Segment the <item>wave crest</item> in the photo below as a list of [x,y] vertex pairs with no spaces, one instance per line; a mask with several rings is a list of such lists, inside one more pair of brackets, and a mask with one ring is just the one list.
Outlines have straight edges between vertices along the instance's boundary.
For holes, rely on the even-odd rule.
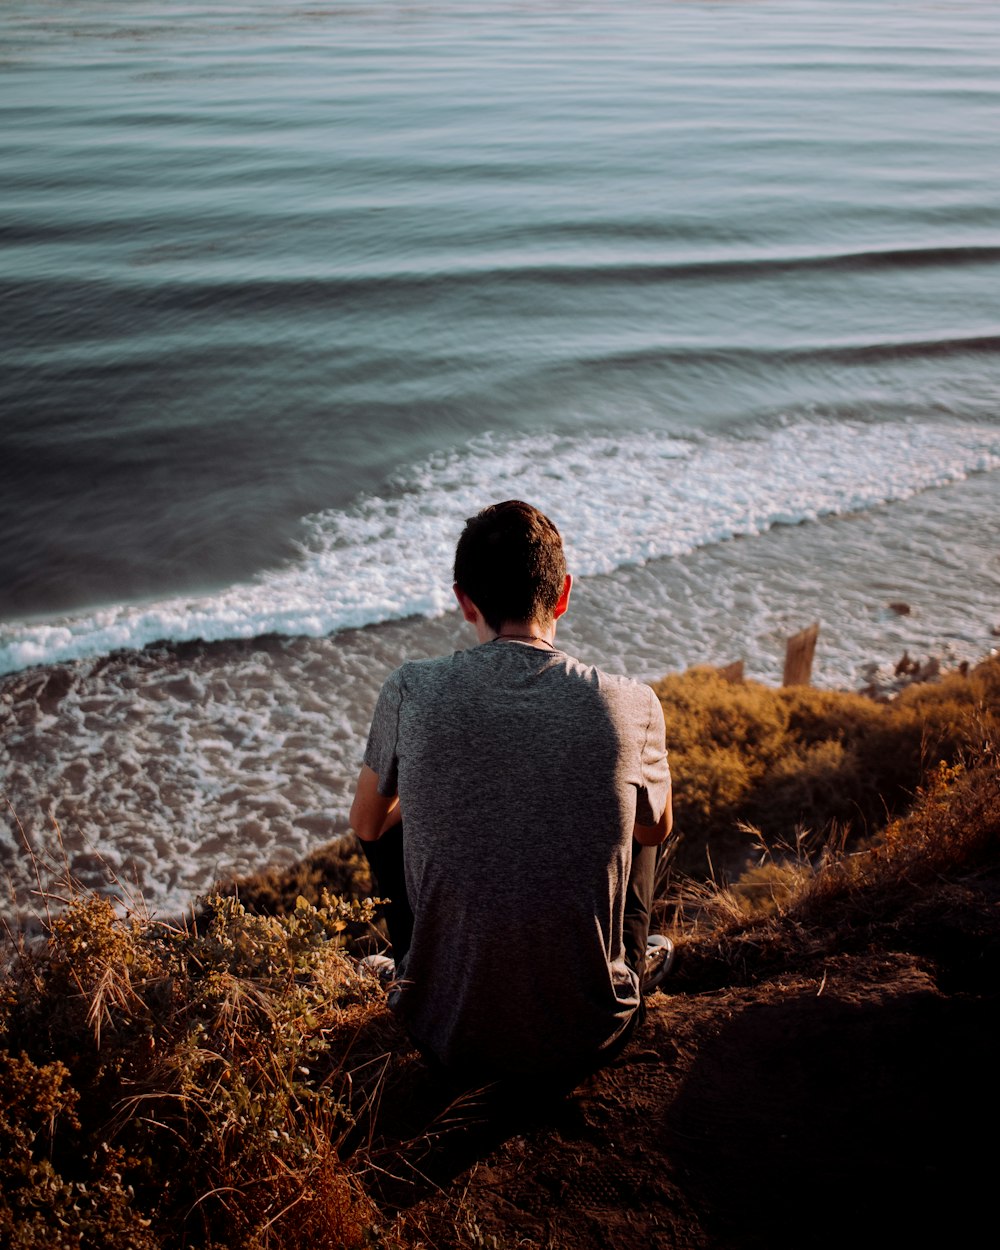
[[577,576],[606,574],[622,566],[686,552],[738,536],[752,537],[774,526],[867,509],[1000,466],[1000,433],[982,424],[945,421],[830,421],[803,419],[750,436],[714,435],[681,438],[644,431],[622,436],[482,436],[461,447],[436,454],[390,479],[382,495],[361,498],[350,508],[307,516],[299,557],[291,564],[210,596],[168,599],[144,605],[117,605],[89,614],[0,627],[0,672],[145,646],[156,641],[243,639],[268,634],[321,636],[337,630],[415,615],[434,616],[451,607],[450,569],[455,541],[465,519],[490,500],[525,497],[551,515],[565,535],[569,564]]

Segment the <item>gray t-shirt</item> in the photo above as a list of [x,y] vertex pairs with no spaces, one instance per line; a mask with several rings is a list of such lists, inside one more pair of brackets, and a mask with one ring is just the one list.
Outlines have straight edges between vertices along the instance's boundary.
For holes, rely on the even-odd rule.
[[399,794],[403,816],[406,881],[415,920],[411,947],[398,972],[403,984],[389,999],[415,1040],[448,1065],[504,1074],[540,1072],[595,1058],[620,1034],[639,1002],[638,980],[623,960],[622,921],[634,821],[655,825],[665,808],[669,778],[661,707],[651,688],[583,664],[565,654],[510,641],[494,641],[439,659],[406,663],[389,676],[379,696],[365,756],[383,795]]

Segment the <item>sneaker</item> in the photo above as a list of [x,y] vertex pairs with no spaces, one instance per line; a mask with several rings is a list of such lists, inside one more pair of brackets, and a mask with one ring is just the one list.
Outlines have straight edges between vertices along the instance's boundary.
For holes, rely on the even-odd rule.
[[384,987],[388,987],[395,978],[395,963],[393,959],[383,954],[374,954],[361,958],[358,962],[359,969],[365,970],[379,980],[380,984]]
[[664,935],[655,934],[648,937],[646,949],[642,993],[647,994],[659,987],[673,966],[676,950],[673,941]]

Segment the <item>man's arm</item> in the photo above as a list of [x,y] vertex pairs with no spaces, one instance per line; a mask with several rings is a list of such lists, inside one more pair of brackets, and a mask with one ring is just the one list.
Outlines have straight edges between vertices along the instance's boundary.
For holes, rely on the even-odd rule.
[[367,765],[363,765],[359,778],[349,817],[351,826],[362,841],[376,841],[390,828],[401,821],[402,817],[398,796],[383,796],[378,789],[379,778],[377,773]]
[[671,785],[668,779],[666,799],[663,813],[659,821],[654,825],[646,825],[635,823],[633,829],[633,838],[641,845],[657,845],[663,842],[671,832],[673,823],[672,806],[672,794]]

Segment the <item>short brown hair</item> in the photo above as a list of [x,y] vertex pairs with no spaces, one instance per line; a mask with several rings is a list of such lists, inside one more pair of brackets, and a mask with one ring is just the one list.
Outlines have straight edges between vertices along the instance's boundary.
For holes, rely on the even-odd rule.
[[457,544],[454,567],[454,581],[479,609],[490,628],[498,633],[505,622],[550,621],[563,589],[567,570],[561,536],[552,521],[536,508],[520,500],[507,500],[487,507],[468,520]]

